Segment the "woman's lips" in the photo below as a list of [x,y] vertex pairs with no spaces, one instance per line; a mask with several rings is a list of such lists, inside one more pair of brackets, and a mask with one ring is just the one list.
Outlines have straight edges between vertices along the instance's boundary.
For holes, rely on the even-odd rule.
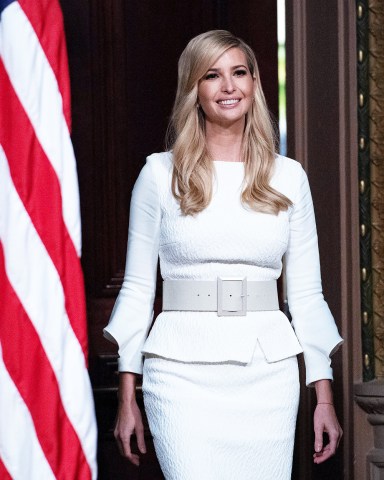
[[240,101],[240,99],[236,98],[237,99],[232,99],[218,100],[217,102],[219,105],[230,106],[238,104]]

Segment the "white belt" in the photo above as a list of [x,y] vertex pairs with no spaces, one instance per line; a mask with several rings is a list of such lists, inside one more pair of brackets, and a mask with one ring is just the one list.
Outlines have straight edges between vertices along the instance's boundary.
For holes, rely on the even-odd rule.
[[247,281],[247,277],[218,277],[217,280],[210,281],[198,280],[165,280],[163,283],[163,311],[196,311],[217,312],[217,316],[245,316],[248,311],[260,311],[279,310],[279,306],[276,281]]

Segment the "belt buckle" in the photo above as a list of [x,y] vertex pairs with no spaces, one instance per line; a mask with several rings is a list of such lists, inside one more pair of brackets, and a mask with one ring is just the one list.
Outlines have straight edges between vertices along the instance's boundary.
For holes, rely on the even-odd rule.
[[[246,316],[247,312],[247,277],[217,277],[217,316]],[[241,295],[240,293],[241,301],[241,308],[234,310],[230,310],[223,308],[223,295],[225,295],[225,291],[226,289],[224,285],[225,282],[241,282]]]

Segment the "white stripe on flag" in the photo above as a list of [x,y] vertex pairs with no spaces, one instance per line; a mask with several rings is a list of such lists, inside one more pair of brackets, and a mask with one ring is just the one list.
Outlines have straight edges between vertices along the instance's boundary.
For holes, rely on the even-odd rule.
[[[34,30],[19,3],[15,1],[3,11],[0,26],[0,53],[14,89],[35,131],[37,137],[59,179],[62,194],[64,223],[75,246],[78,256],[81,256],[81,227],[79,215],[79,198],[76,165],[73,149],[68,129],[63,112],[62,99],[55,75],[47,59]],[[62,112],[61,117],[57,112]]]
[[[29,411],[14,384],[3,362],[2,353],[0,343],[0,456],[9,473],[14,480],[54,480],[55,478],[53,473],[40,446]],[[6,425],[11,425],[13,428],[7,428],[6,432],[1,430]]]
[[78,435],[88,462],[94,473],[96,470],[96,462],[94,448],[96,433],[96,422],[94,418],[92,390],[81,347],[70,325],[65,308],[64,295],[59,276],[18,195],[13,184],[4,150],[0,147],[0,205],[7,205],[7,209],[0,210],[0,238],[3,244],[7,276],[39,336],[44,349],[58,380],[62,402],[69,419]]

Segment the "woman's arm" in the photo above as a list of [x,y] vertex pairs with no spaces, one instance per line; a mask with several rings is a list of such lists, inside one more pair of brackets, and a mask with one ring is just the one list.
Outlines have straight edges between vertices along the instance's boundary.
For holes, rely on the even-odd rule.
[[141,454],[146,454],[146,447],[144,437],[144,431],[141,413],[136,401],[136,374],[128,372],[120,372],[119,377],[119,390],[118,395],[119,403],[114,435],[117,441],[120,453],[127,458],[134,464],[138,466],[140,463],[139,455],[132,452],[131,443],[131,436],[135,434],[138,447]]
[[135,184],[132,194],[130,213],[126,265],[123,284],[117,299],[108,325],[104,329],[104,336],[119,345],[119,354],[118,365],[119,371],[142,374],[142,356],[141,351],[151,325],[153,316],[153,305],[155,297],[161,216],[161,210],[157,184],[160,169],[155,168],[156,163],[161,160],[153,156],[154,158],[149,157]]
[[136,373],[142,373],[142,348],[152,321],[153,307],[156,285],[161,213],[160,204],[156,181],[155,163],[161,159],[149,158],[142,170],[135,184],[132,194],[130,213],[126,267],[123,285],[115,304],[109,324],[104,330],[104,335],[119,346],[119,390],[118,394],[119,402],[114,434],[118,444],[121,454],[129,459],[134,465],[139,465],[140,460],[138,454],[132,452],[131,445],[131,436],[135,434],[140,454],[146,452],[143,423],[140,411],[136,401]]
[[332,373],[330,357],[342,342],[333,317],[323,296],[320,269],[318,242],[314,212],[311,194],[306,174],[298,164],[298,170],[292,177],[292,183],[297,181],[293,207],[291,213],[289,226],[290,230],[288,246],[285,257],[286,263],[287,292],[289,308],[293,320],[292,322],[297,336],[303,349],[306,371],[306,381],[307,385],[323,379],[332,379]]
[[[304,352],[307,385],[315,386],[317,398],[317,403],[314,415],[315,446],[314,462],[318,464],[323,462],[334,454],[342,436],[342,430],[337,419],[333,403],[333,398],[331,386],[332,374],[330,357],[342,342],[332,315],[323,297],[316,226],[311,193],[305,172],[300,167],[299,176],[299,183],[290,221],[290,237],[286,257],[288,301],[294,327]],[[323,436],[325,432],[330,440],[324,445]]]
[[[333,402],[333,397],[330,380],[324,379],[315,382],[315,386],[317,399],[317,403],[314,415],[314,423],[315,441],[314,448],[315,452],[313,456],[314,460],[314,463],[319,464],[323,462],[334,455],[341,439],[343,432],[337,419]],[[323,435],[325,432],[328,436],[329,441],[325,446],[323,442]]]

